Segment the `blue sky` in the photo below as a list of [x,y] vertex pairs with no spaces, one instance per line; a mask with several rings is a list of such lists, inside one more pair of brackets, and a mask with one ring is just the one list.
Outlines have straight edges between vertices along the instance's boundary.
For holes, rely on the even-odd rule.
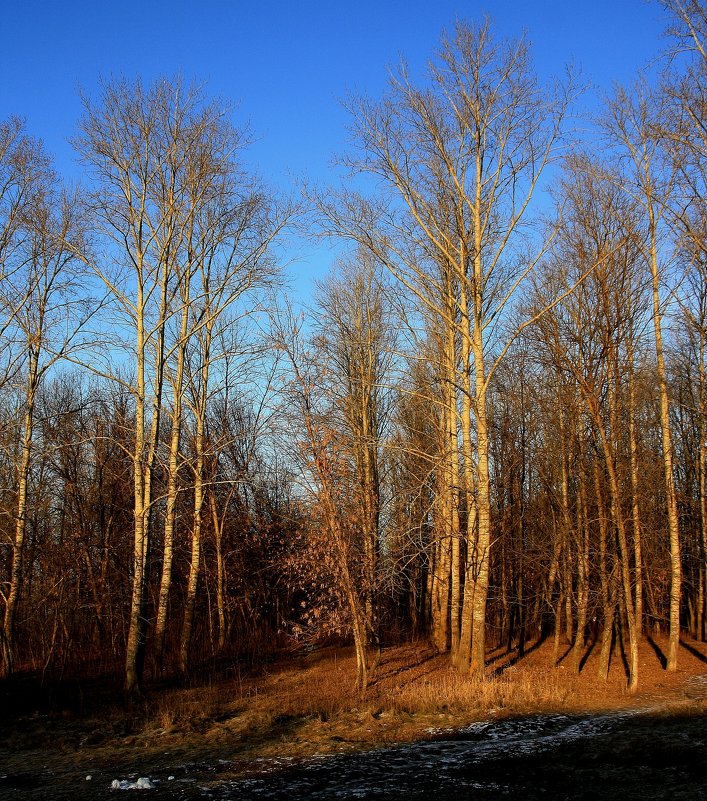
[[[4,7],[0,38],[0,119],[13,114],[25,117],[29,131],[42,138],[62,173],[74,178],[79,174],[68,140],[73,134],[81,111],[79,88],[91,95],[99,77],[140,75],[146,80],[177,72],[206,84],[208,93],[233,104],[236,124],[248,123],[257,139],[250,151],[250,161],[267,181],[286,188],[292,176],[307,176],[326,181],[332,156],[345,148],[347,115],[339,102],[349,93],[379,94],[385,85],[387,68],[404,56],[414,71],[420,71],[435,49],[441,30],[460,18],[474,20],[489,13],[500,36],[519,36],[524,30],[533,44],[536,67],[543,76],[556,75],[571,61],[581,65],[585,80],[608,92],[613,81],[630,82],[638,69],[664,48],[665,15],[659,3],[642,0],[485,0],[478,2],[459,0],[358,1],[347,2],[206,0],[202,3],[158,0],[93,0],[19,0]],[[318,251],[296,269],[303,279],[323,270],[327,256]]]

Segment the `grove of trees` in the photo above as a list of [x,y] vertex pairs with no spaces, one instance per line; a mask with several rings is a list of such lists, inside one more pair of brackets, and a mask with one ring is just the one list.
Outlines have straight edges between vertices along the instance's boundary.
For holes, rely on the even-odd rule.
[[[707,14],[699,0],[665,0],[674,27],[659,71],[614,91],[580,137],[568,124],[579,94],[571,74],[550,86],[536,77],[528,40],[500,41],[489,21],[459,23],[444,36],[424,78],[414,78],[402,64],[381,97],[349,100],[353,146],[341,160],[349,173],[338,187],[305,187],[297,200],[279,196],[243,165],[248,136],[234,125],[230,110],[181,79],[107,81],[85,104],[74,143],[85,176],[79,189],[67,190],[41,144],[16,117],[0,122],[0,678],[28,670],[53,677],[115,674],[132,694],[148,679],[189,673],[217,662],[259,664],[282,646],[335,639],[356,646],[358,688],[366,689],[384,645],[412,637],[428,638],[461,671],[482,675],[489,647],[527,648],[529,641],[552,637],[555,661],[565,654],[577,672],[589,647],[598,652],[599,678],[606,678],[613,650],[624,649],[630,691],[639,687],[638,646],[643,635],[668,634],[666,668],[677,669],[680,637],[707,638],[707,95]],[[293,224],[336,242],[342,254],[304,312],[291,308],[280,260]]]

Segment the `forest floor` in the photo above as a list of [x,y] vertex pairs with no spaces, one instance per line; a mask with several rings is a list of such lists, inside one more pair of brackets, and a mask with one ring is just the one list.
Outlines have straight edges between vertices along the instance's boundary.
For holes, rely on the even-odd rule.
[[[362,697],[354,691],[355,663],[351,649],[320,649],[272,663],[258,675],[227,679],[196,688],[149,688],[141,700],[124,707],[85,683],[73,699],[44,707],[38,688],[33,696],[26,683],[0,689],[0,764],[0,799],[94,799],[114,797],[111,783],[149,776],[163,798],[246,798],[247,783],[304,765],[311,773],[313,762],[330,756],[374,751],[412,742],[433,742],[471,736],[477,721],[499,726],[515,720],[513,733],[535,738],[549,727],[569,731],[569,721],[610,720],[612,715],[641,717],[641,727],[608,739],[591,759],[615,761],[617,753],[625,755],[614,768],[628,783],[614,797],[631,798],[635,783],[628,768],[643,754],[643,773],[656,768],[655,748],[660,747],[662,771],[677,770],[673,798],[707,797],[707,773],[699,775],[700,795],[679,793],[685,781],[678,766],[698,763],[707,771],[707,645],[685,638],[681,644],[678,670],[670,674],[663,669],[667,640],[658,637],[641,642],[639,692],[627,695],[625,667],[619,649],[614,654],[607,682],[596,679],[598,649],[590,649],[578,675],[568,666],[569,654],[553,668],[551,641],[529,645],[524,657],[502,648],[487,654],[487,678],[478,681],[458,673],[423,641],[385,649],[370,687]],[[551,797],[595,798],[599,781],[610,781],[611,770],[591,764],[583,794],[549,792]],[[407,798],[435,797],[435,786],[418,777],[404,793]],[[393,790],[381,795],[359,789],[349,795],[304,793],[311,798],[367,797],[398,798]],[[510,768],[495,757],[488,785],[498,794],[498,775],[506,776]],[[573,771],[577,766],[577,753],[552,754],[553,772],[564,760]],[[262,787],[252,797],[265,798],[294,797],[291,789],[269,795]],[[654,796],[644,791],[641,798],[663,797],[662,785]],[[557,780],[565,790],[567,777],[559,771]],[[358,768],[361,777],[374,768]],[[224,787],[241,787],[225,795]],[[535,756],[533,770],[543,763]],[[502,797],[517,797],[509,790]]]

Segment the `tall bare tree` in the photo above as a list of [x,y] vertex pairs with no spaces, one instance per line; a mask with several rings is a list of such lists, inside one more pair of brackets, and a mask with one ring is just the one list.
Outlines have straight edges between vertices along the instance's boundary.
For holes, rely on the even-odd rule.
[[[169,450],[167,530],[158,616],[158,659],[161,653],[170,580],[174,498],[177,490],[175,458],[182,421],[185,355],[189,342],[200,342],[205,365],[209,364],[208,343],[216,318],[256,282],[263,283],[272,270],[267,250],[288,215],[277,210],[256,181],[244,172],[238,160],[247,139],[230,123],[227,108],[206,98],[201,90],[176,79],[163,79],[146,88],[141,82],[115,81],[104,85],[97,103],[87,98],[77,148],[96,179],[91,208],[106,241],[110,266],[92,265],[112,294],[121,333],[134,337],[134,384],[128,385],[135,402],[134,465],[134,507],[135,529],[132,580],[133,596],[126,657],[126,689],[131,692],[138,688],[145,648],[146,624],[145,613],[148,558],[152,545],[153,476],[157,459],[161,416],[165,402],[166,365],[174,359],[170,374],[172,393],[172,437]],[[190,580],[190,600],[196,591],[195,573]],[[205,413],[203,402],[197,406],[202,425]],[[202,401],[209,394],[203,373]],[[201,503],[194,512],[200,520]]]
[[363,594],[368,636],[373,646],[380,647],[379,612],[381,585],[381,532],[383,433],[389,413],[391,355],[394,351],[396,338],[392,329],[390,308],[386,301],[380,265],[373,263],[370,253],[363,251],[357,260],[346,262],[319,287],[317,318],[317,346],[322,362],[328,368],[324,384],[331,389],[333,403],[357,479],[356,497],[360,508],[361,549],[363,560]]
[[[449,344],[459,342],[459,351],[445,362],[455,369],[446,379],[455,390],[448,400],[449,439],[456,439],[457,422],[462,432],[457,456],[465,499],[467,555],[463,570],[464,596],[461,613],[451,623],[462,631],[452,637],[462,650],[461,660],[475,672],[483,670],[491,536],[489,473],[489,439],[486,401],[490,378],[506,347],[497,337],[499,323],[512,295],[536,262],[540,244],[530,256],[522,230],[544,170],[556,153],[563,116],[572,91],[569,87],[543,88],[533,73],[527,41],[495,42],[488,21],[476,26],[458,23],[452,34],[444,37],[437,59],[430,65],[428,84],[416,87],[404,66],[391,80],[388,92],[380,102],[364,99],[351,104],[357,154],[346,160],[352,171],[377,177],[383,188],[383,200],[373,202],[352,193],[327,207],[329,222],[338,233],[368,246],[417,301],[423,314],[436,318],[451,332]],[[455,548],[457,560],[465,549]]]
[[3,214],[0,224],[4,227],[2,250],[3,273],[0,277],[0,330],[3,348],[4,378],[16,388],[20,398],[20,419],[17,425],[17,440],[14,444],[15,462],[12,556],[9,578],[0,589],[4,610],[0,641],[0,677],[13,671],[15,616],[22,588],[31,467],[33,458],[35,433],[35,415],[40,391],[48,372],[81,345],[80,332],[93,313],[93,303],[86,294],[85,277],[81,277],[82,261],[74,254],[86,252],[85,230],[78,199],[63,192],[39,144],[13,128],[15,140],[5,151]]
[[651,281],[653,311],[653,327],[660,406],[664,475],[671,568],[670,639],[667,662],[669,671],[676,670],[680,631],[680,609],[682,574],[678,512],[673,465],[674,458],[670,422],[670,404],[664,354],[663,334],[665,311],[666,266],[665,261],[665,225],[670,196],[674,189],[675,173],[673,166],[666,162],[660,139],[656,134],[655,117],[660,118],[660,97],[643,82],[639,82],[631,96],[621,88],[610,105],[606,128],[620,155],[628,163],[621,176],[622,185],[631,198],[642,206],[645,217],[646,236],[642,248],[643,260]]

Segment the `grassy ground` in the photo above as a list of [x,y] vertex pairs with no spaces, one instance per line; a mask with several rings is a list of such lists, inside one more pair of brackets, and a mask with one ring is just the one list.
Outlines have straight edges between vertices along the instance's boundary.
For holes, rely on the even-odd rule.
[[[679,671],[669,674],[662,668],[665,641],[643,641],[639,693],[627,695],[625,669],[618,653],[613,660],[608,682],[596,680],[596,653],[590,652],[578,676],[563,661],[553,668],[551,643],[532,646],[524,657],[501,650],[489,653],[487,676],[480,680],[459,673],[422,641],[385,650],[372,683],[363,697],[354,691],[355,662],[350,650],[325,649],[292,657],[272,665],[260,675],[230,679],[191,689],[152,688],[140,702],[124,708],[105,695],[101,701],[85,697],[83,714],[59,703],[51,714],[39,714],[29,706],[19,716],[5,720],[0,735],[0,798],[100,798],[89,788],[108,787],[112,778],[131,774],[152,775],[169,772],[178,764],[186,770],[217,770],[213,766],[227,763],[229,776],[252,774],[278,765],[280,760],[369,749],[384,744],[424,739],[475,720],[553,711],[579,713],[639,707],[679,714],[707,715],[707,645],[686,640],[680,651]],[[56,790],[50,796],[42,795],[48,785]]]
[[260,752],[273,749],[270,733],[281,731],[289,750],[299,754],[345,749],[424,737],[429,729],[459,725],[491,716],[508,716],[550,711],[587,712],[667,704],[688,706],[701,699],[701,685],[695,678],[707,674],[707,645],[686,641],[681,649],[679,670],[671,675],[662,668],[665,641],[643,641],[641,651],[640,691],[634,696],[627,695],[625,670],[620,657],[614,657],[607,682],[596,680],[596,654],[590,653],[579,676],[561,661],[554,669],[551,664],[552,648],[548,642],[533,648],[520,660],[516,652],[496,651],[488,655],[487,676],[479,681],[452,668],[447,657],[437,655],[427,643],[414,643],[386,650],[370,687],[362,697],[353,690],[354,656],[348,651],[324,650],[274,665],[261,676],[195,690],[174,690],[156,695],[148,704],[143,734],[180,737],[191,731],[213,738],[237,738]]

